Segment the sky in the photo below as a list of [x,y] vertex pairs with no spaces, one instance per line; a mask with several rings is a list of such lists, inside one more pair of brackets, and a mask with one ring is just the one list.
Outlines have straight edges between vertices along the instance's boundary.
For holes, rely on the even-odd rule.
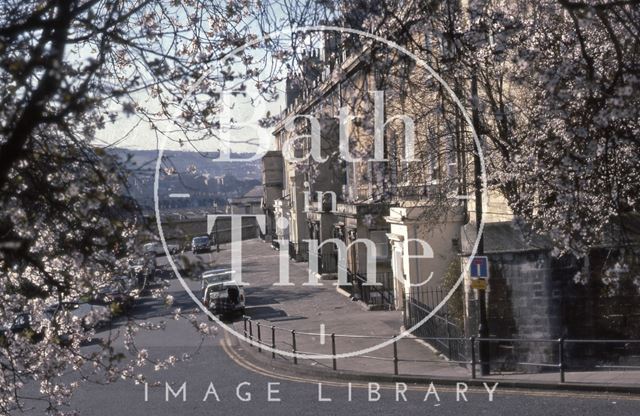
[[[230,132],[230,137],[234,143],[232,148],[233,152],[255,152],[258,147],[241,142],[258,138],[260,134],[273,142],[272,129],[260,127],[256,121],[259,117],[264,117],[267,111],[274,115],[280,114],[285,106],[285,98],[284,85],[278,85],[279,97],[275,102],[268,102],[260,100],[258,106],[252,104],[251,99],[259,97],[258,92],[253,83],[248,82],[245,97],[238,96],[225,100],[229,105],[229,115],[238,124],[244,124],[249,125],[236,127]],[[105,128],[97,132],[96,143],[100,146],[112,146],[140,150],[154,150],[158,148],[156,135],[148,123],[133,113],[128,115],[120,111],[119,116],[114,123],[107,123]],[[220,146],[220,141],[212,138],[211,140],[204,140],[181,145],[174,140],[166,140],[164,148],[168,150],[199,151],[205,152],[218,150]],[[151,106],[150,97],[140,96],[141,104]]]
[[[118,147],[140,150],[157,150],[157,139],[154,131],[150,128],[149,124],[136,115],[126,115],[122,112],[114,124],[108,123],[105,128],[97,133],[97,144],[101,146],[111,145]],[[283,110],[285,104],[283,91],[276,102],[264,103],[264,110],[257,108],[251,104],[249,97],[239,97],[235,99],[230,110],[231,117],[237,122],[247,124],[254,127],[239,127],[232,130],[231,135],[234,142],[236,138],[240,141],[244,141],[248,139],[257,139],[260,134],[271,137],[272,129],[259,127],[255,121],[255,117],[262,117],[267,110],[274,115],[278,114]],[[211,139],[182,145],[174,141],[167,140],[164,149],[169,150],[197,151],[216,151],[221,146],[218,140]],[[256,152],[256,146],[242,143],[234,143],[232,150],[236,152]],[[257,96],[257,92],[248,88],[248,93]]]
[[[268,111],[271,115],[278,115],[285,107],[285,86],[283,81],[276,85],[280,95],[276,101],[267,103],[262,100],[263,107],[257,108],[251,103],[251,99],[257,100],[260,96],[253,80],[246,82],[246,97],[236,97],[230,100],[230,116],[238,123],[245,123],[252,127],[234,128],[231,137],[234,142],[231,150],[235,152],[257,152],[256,146],[241,142],[251,141],[255,142],[258,136],[269,137],[272,146],[275,141],[270,129],[261,128],[256,122],[257,118],[265,116]],[[122,111],[119,105],[111,108],[120,113],[115,123],[107,123],[106,128],[97,132],[95,143],[99,146],[114,146],[123,148],[147,150],[156,150],[158,146],[156,134],[144,120],[134,114],[125,115]],[[219,140],[212,138],[180,145],[177,141],[165,140],[164,150],[200,151],[205,152],[218,150],[220,146]],[[259,78],[264,81],[268,81],[271,76],[271,72],[274,67],[271,59],[267,59],[267,64],[261,69]],[[257,62],[268,53],[262,48],[244,50],[249,54],[254,56],[254,61]],[[149,108],[159,108],[146,93],[136,97]],[[289,35],[277,36],[278,41],[282,42],[281,49],[290,48]],[[273,11],[276,16],[285,16],[275,4]],[[254,33],[260,33],[254,22],[248,23]],[[284,67],[280,66],[278,70],[282,71]],[[244,72],[239,69],[238,73]]]

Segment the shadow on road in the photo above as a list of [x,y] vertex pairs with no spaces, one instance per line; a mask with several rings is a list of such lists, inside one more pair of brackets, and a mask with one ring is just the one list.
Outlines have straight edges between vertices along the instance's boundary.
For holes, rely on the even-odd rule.
[[286,312],[282,310],[267,306],[260,306],[254,307],[248,304],[246,310],[246,315],[254,319],[263,319],[265,320],[287,316]]

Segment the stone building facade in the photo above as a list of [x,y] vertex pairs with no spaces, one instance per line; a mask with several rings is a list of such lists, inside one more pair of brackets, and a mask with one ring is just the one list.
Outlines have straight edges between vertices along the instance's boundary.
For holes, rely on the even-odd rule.
[[[373,306],[403,310],[408,321],[414,320],[409,313],[429,313],[436,305],[420,301],[435,289],[447,292],[459,278],[463,280],[455,294],[462,299],[460,311],[448,310],[449,316],[459,312],[459,336],[477,336],[479,299],[483,292],[471,288],[467,265],[473,255],[478,223],[476,219],[474,145],[468,124],[455,104],[439,100],[439,87],[423,70],[390,50],[360,43],[354,48],[345,47],[348,38],[338,42],[345,54],[313,53],[315,70],[304,72],[311,78],[288,83],[297,87],[288,91],[286,108],[274,130],[278,149],[264,156],[265,188],[264,206],[275,237],[290,240],[290,252],[296,260],[310,260],[318,265],[318,278],[335,279],[344,268],[349,282],[343,287],[352,297]],[[491,342],[492,361],[495,369],[539,371],[542,366],[520,366],[516,363],[556,363],[558,347],[553,341],[561,337],[582,336],[598,325],[586,305],[594,305],[594,299],[581,304],[582,320],[574,316],[568,306],[579,295],[586,299],[599,297],[572,284],[575,275],[586,266],[568,258],[554,258],[549,240],[523,231],[499,189],[489,187],[484,196],[484,254],[489,258],[490,277],[485,295],[491,337],[501,338],[534,338],[540,342]],[[446,69],[456,62],[455,48],[444,33],[427,29],[411,35],[414,42],[428,45],[430,65],[443,69],[441,76],[464,102],[465,110],[471,112],[469,80],[455,79]],[[303,115],[314,115],[321,124],[321,155],[328,160],[319,164],[310,158],[295,163],[282,156],[287,152],[300,156],[310,153],[311,143],[301,138],[293,149],[286,149],[294,138],[310,134],[310,127]],[[358,239],[369,239],[375,245],[376,281],[383,285],[367,288],[367,261],[373,254]],[[348,247],[345,260],[340,262],[333,244],[324,244],[316,251],[308,252],[307,238],[322,243],[335,238]],[[395,115],[409,115],[415,122],[415,161],[407,157],[407,123]],[[341,134],[348,135],[348,157],[336,156]],[[383,91],[384,111],[377,112],[375,91]],[[376,119],[380,114],[383,134],[380,142],[376,140]],[[335,122],[344,110],[353,117],[343,124]],[[447,331],[436,336],[450,336],[450,316],[439,317],[447,321]],[[492,152],[490,144],[484,143],[486,155]],[[378,149],[386,161],[377,160]],[[273,169],[275,159],[282,163]]]

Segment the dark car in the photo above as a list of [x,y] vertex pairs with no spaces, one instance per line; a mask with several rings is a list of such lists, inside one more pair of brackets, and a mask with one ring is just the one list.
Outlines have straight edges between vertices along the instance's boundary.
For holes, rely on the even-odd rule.
[[[25,312],[17,314],[12,323],[9,327],[0,327],[0,347],[5,348],[8,346],[9,342],[8,338],[12,336],[20,336],[28,338],[30,342],[37,343],[43,340],[45,330],[43,326],[33,320],[31,314]],[[67,334],[59,334],[56,341],[62,345],[69,345],[71,342],[71,337]],[[47,320],[53,320],[56,311],[48,307],[44,312]]]
[[6,347],[8,343],[7,339],[11,334],[16,335],[23,335],[29,337],[33,343],[40,342],[44,336],[43,331],[35,331],[33,328],[31,315],[28,313],[19,313],[9,327],[0,327],[0,346]]
[[207,236],[199,236],[192,239],[191,247],[194,254],[195,253],[202,252],[206,252],[210,251],[211,247],[211,239]]
[[79,319],[83,328],[86,330],[103,327],[109,324],[112,316],[111,312],[106,306],[94,303],[82,302],[64,302],[51,305],[44,312],[50,316],[54,316],[63,311],[67,311],[73,316]]
[[117,307],[119,310],[124,311],[130,308],[139,296],[140,292],[137,281],[135,278],[128,276],[119,276],[114,278],[111,283],[98,290],[95,300],[102,304],[111,306],[113,311],[113,307]]

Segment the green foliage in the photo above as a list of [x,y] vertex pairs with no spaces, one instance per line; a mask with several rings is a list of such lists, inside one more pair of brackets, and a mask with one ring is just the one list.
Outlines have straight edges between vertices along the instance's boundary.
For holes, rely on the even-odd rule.
[[112,317],[116,317],[120,316],[124,313],[124,309],[123,305],[117,302],[112,302],[110,305],[110,309],[112,316]]
[[[464,327],[464,289],[462,283],[456,290],[447,303],[446,306],[449,317],[457,326]],[[461,273],[461,264],[459,259],[454,259],[449,265],[445,276],[442,282],[443,289],[447,292],[454,286],[460,277]]]

